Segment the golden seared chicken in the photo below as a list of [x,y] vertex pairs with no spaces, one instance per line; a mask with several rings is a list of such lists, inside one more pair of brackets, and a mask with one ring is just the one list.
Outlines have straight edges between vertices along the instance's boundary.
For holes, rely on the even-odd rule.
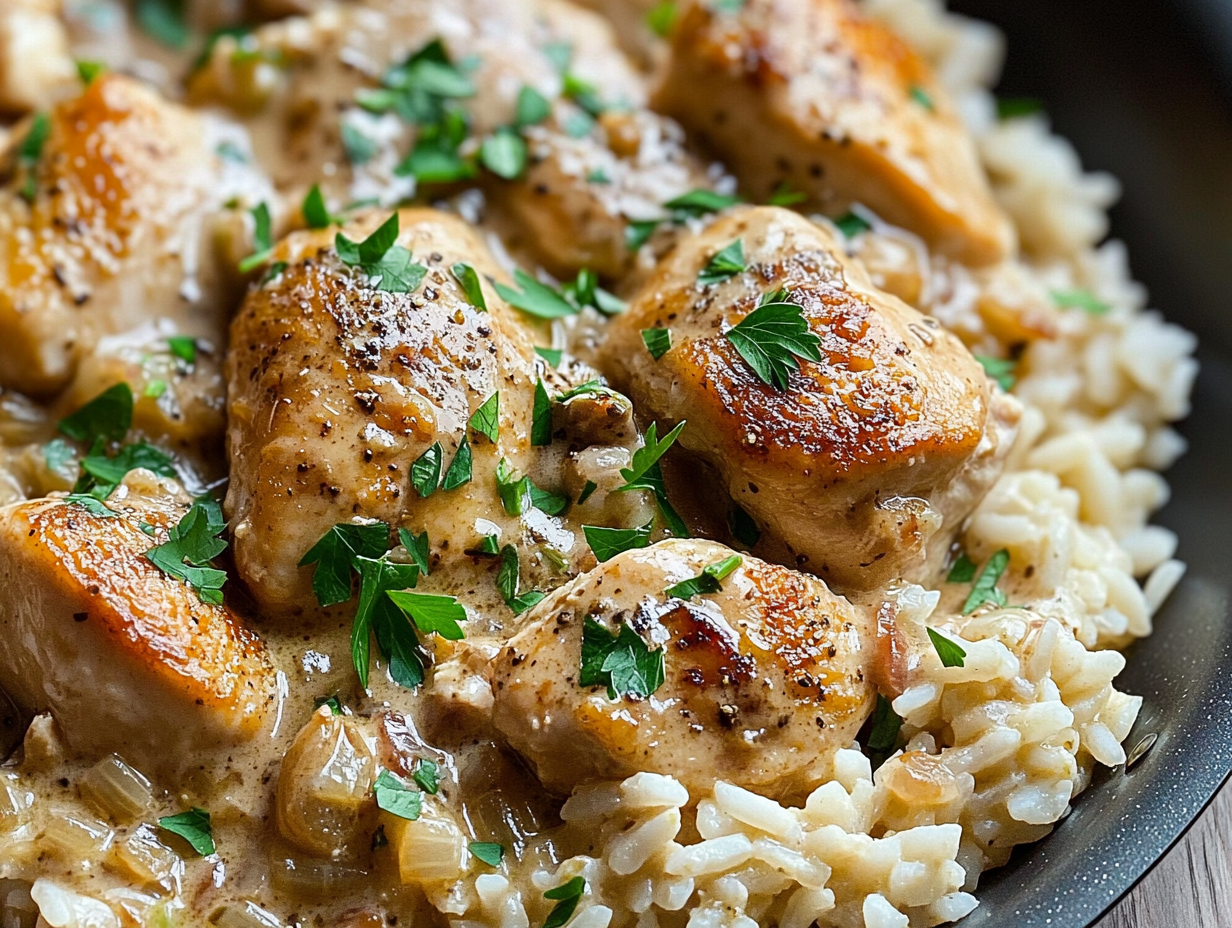
[[41,499],[0,508],[0,684],[27,712],[50,711],[73,751],[91,758],[117,752],[146,771],[172,771],[201,764],[201,752],[253,738],[274,710],[275,675],[263,643],[226,607],[204,603],[189,585],[162,572],[144,554],[168,539],[168,531],[187,513],[187,497],[169,485],[160,485],[147,472],[134,472],[109,500],[112,516],[65,499]]
[[[599,362],[604,372],[632,399],[640,414],[665,428],[687,419],[678,443],[718,471],[731,497],[766,530],[758,551],[850,589],[868,589],[921,574],[930,537],[947,538],[992,483],[1010,446],[1019,411],[1017,402],[999,392],[958,339],[899,300],[873,288],[858,263],[849,263],[829,233],[793,212],[771,207],[738,210],[677,247],[612,324]],[[772,293],[798,307],[810,331],[820,340],[818,361],[804,361],[782,389],[760,379],[726,334]],[[717,283],[701,283],[698,277],[717,255],[739,240],[744,269]],[[641,331],[669,328],[672,346],[657,361],[644,346]]]
[[163,100],[145,86],[117,75],[96,79],[81,95],[23,123],[0,162],[0,332],[0,382],[34,395],[50,394],[68,383],[80,358],[89,355],[99,338],[162,317],[175,320],[184,331],[219,341],[224,314],[205,215],[219,203],[221,162],[206,142],[207,130],[201,117]]
[[731,11],[701,0],[690,0],[682,10],[672,35],[669,65],[651,101],[655,109],[679,120],[695,140],[707,147],[734,171],[752,198],[763,201],[780,182],[808,195],[808,204],[835,217],[857,202],[923,237],[935,248],[970,264],[992,264],[1008,256],[1015,246],[1012,225],[993,200],[973,145],[955,110],[922,59],[884,25],[866,18],[851,0],[748,0]]
[[[617,47],[609,25],[595,14],[556,0],[368,0],[265,26],[241,41],[248,54],[237,56],[237,39],[223,39],[190,83],[198,102],[223,103],[252,121],[257,159],[269,168],[277,186],[295,194],[318,180],[328,197],[339,203],[372,198],[390,206],[416,195],[434,199],[459,191],[462,182],[482,186],[483,199],[468,198],[465,209],[493,222],[514,254],[527,254],[559,276],[570,276],[583,266],[611,278],[625,272],[634,257],[626,241],[629,220],[663,218],[662,204],[694,188],[711,186],[704,165],[685,151],[680,126],[645,109],[645,83]],[[414,63],[426,59],[452,75],[446,93],[418,95],[424,86]],[[523,154],[498,158],[512,146]]]
[[[265,607],[281,611],[310,605],[310,570],[297,567],[302,555],[336,523],[375,519],[429,536],[435,562],[473,583],[477,575],[494,572],[494,562],[470,555],[488,535],[525,551],[522,565],[539,581],[560,583],[560,565],[587,553],[582,537],[553,514],[581,493],[592,472],[618,473],[638,440],[629,411],[577,398],[579,422],[570,422],[573,401],[556,410],[557,427],[590,435],[589,441],[626,445],[609,460],[586,461],[566,452],[567,442],[540,450],[530,445],[536,382],[555,378],[534,354],[531,328],[499,296],[489,280],[509,281],[475,233],[457,217],[431,210],[401,210],[398,243],[424,271],[409,293],[375,290],[367,273],[342,263],[332,232],[297,232],[277,247],[272,258],[287,267],[250,293],[233,324],[228,359],[231,482],[226,506],[233,519],[237,569]],[[502,500],[497,478],[510,487],[524,474],[549,493],[564,493],[557,503],[526,503],[517,490]],[[344,234],[360,241],[390,217],[376,212],[343,228]],[[488,309],[476,307],[454,269],[469,264]],[[471,417],[492,420],[496,442]],[[415,477],[424,466],[434,473],[426,485]],[[599,506],[605,494],[594,494],[588,505]],[[645,521],[635,506],[626,516]]]
[[7,0],[0,10],[0,110],[22,113],[50,104],[56,97],[70,91],[77,76],[65,29],[58,16],[61,3],[56,0]]
[[[546,787],[566,794],[577,784],[647,771],[673,775],[691,789],[704,789],[718,779],[788,797],[809,789],[836,749],[849,746],[867,715],[874,693],[868,677],[875,636],[875,621],[814,578],[747,556],[730,573],[732,550],[711,541],[667,540],[645,549],[624,552],[566,585],[536,606],[493,664],[494,724],[533,766]],[[670,589],[709,570],[720,576],[718,593]],[[621,663],[636,659],[644,686],[621,675]],[[645,667],[659,662],[661,676]]]

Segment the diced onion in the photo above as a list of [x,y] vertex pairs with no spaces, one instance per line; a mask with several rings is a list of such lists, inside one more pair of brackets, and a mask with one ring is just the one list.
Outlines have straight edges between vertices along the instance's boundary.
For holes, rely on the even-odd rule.
[[91,862],[109,847],[115,833],[105,823],[83,817],[69,816],[52,816],[48,822],[42,836],[43,841],[48,844],[66,860],[78,865]]
[[152,786],[147,778],[116,755],[112,755],[92,767],[83,778],[80,784],[81,793],[104,814],[121,823],[132,821],[138,818],[148,809],[152,796]]
[[367,872],[330,861],[311,858],[284,858],[272,860],[270,872],[271,880],[274,889],[290,897],[307,899],[315,901],[327,901],[355,891],[363,887],[369,877]]
[[184,868],[183,862],[177,853],[161,841],[155,828],[148,824],[143,824],[125,840],[117,844],[113,852],[113,857],[117,864],[139,883],[160,885],[170,890],[176,889]]
[[466,843],[462,832],[452,820],[433,811],[426,804],[419,820],[412,821],[386,816],[386,831],[397,855],[402,883],[407,884],[420,884],[459,879],[466,869]]

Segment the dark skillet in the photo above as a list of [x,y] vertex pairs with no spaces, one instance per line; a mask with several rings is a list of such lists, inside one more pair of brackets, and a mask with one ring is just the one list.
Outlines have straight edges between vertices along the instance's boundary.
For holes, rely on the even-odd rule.
[[1050,838],[1016,853],[1008,867],[987,874],[979,889],[980,908],[962,923],[963,928],[1083,928],[1093,924],[1151,868],[1199,815],[1232,770],[1232,623],[1228,617],[1232,582],[1232,2],[1223,0],[954,0],[950,8],[997,23],[1008,35],[1009,60],[1001,91],[1043,99],[1058,131],[1074,142],[1088,167],[1110,170],[1124,182],[1125,194],[1113,213],[1113,235],[1128,242],[1134,274],[1150,288],[1153,306],[1199,335],[1201,368],[1192,415],[1182,428],[1191,450],[1169,474],[1174,498],[1158,520],[1181,534],[1179,556],[1190,564],[1187,577],[1157,618],[1155,635],[1132,648],[1118,688],[1145,696],[1145,707],[1126,747],[1155,732],[1159,740],[1129,772],[1121,768],[1101,774]]

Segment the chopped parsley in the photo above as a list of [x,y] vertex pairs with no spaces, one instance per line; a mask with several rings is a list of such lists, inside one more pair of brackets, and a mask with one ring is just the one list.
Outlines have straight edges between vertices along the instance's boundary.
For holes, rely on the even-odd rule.
[[439,766],[431,760],[421,759],[416,762],[412,776],[416,784],[426,793],[434,795],[439,792]]
[[535,351],[537,355],[547,361],[551,366],[556,367],[560,365],[563,355],[563,350],[546,347],[536,346]]
[[577,504],[580,505],[590,498],[597,489],[597,484],[592,480],[587,480],[577,500]]
[[645,548],[649,546],[651,533],[651,522],[638,528],[626,529],[583,525],[583,531],[588,544],[598,560],[604,563],[619,554],[629,550]]
[[55,438],[43,446],[44,463],[49,471],[59,474],[73,459],[76,453],[72,446],[63,438]]
[[301,208],[302,214],[309,228],[314,229],[324,229],[341,221],[341,217],[334,216],[329,211],[322,193],[318,184],[314,184],[304,199]]
[[1051,296],[1055,304],[1061,308],[1073,308],[1080,309],[1090,315],[1099,316],[1108,314],[1111,310],[1110,305],[1101,300],[1090,291],[1085,289],[1075,289],[1071,290],[1051,290]]
[[499,437],[499,390],[485,400],[470,418],[468,425],[471,430],[487,438],[489,442],[495,444]]
[[607,315],[619,314],[626,309],[625,303],[617,297],[598,286],[598,279],[594,272],[584,267],[578,273],[574,281],[564,284],[561,288],[561,295],[578,310],[588,306],[592,307]]
[[652,236],[660,224],[662,220],[651,219],[649,220],[629,220],[625,230],[625,245],[631,251],[638,251]]
[[966,651],[954,641],[931,627],[927,627],[926,631],[933,646],[944,667],[964,667],[965,663]]
[[175,835],[185,840],[198,855],[205,856],[216,854],[209,811],[193,806],[189,811],[170,816],[161,817],[158,821],[158,827],[162,830]]
[[398,533],[399,540],[407,553],[425,576],[430,574],[429,560],[430,546],[427,530],[417,535],[404,528],[399,528]]
[[698,283],[704,286],[710,285],[724,281],[745,270],[746,266],[742,239],[737,239],[714,255],[698,276]]
[[883,759],[895,749],[903,721],[895,712],[889,699],[878,693],[874,712],[872,716],[870,732],[866,744],[868,750]]
[[337,693],[326,697],[318,697],[314,699],[314,712],[319,710],[323,707],[328,707],[332,716],[339,716],[343,714],[342,704]]
[[382,770],[374,785],[374,794],[379,808],[405,820],[414,821],[418,819],[422,811],[422,793],[412,789],[402,780],[387,770]]
[[28,202],[33,202],[37,193],[36,170],[51,129],[50,115],[44,111],[37,111],[32,118],[30,128],[18,149],[18,163],[26,171],[27,177],[20,191],[21,196]]
[[439,442],[435,442],[412,463],[410,474],[412,485],[422,498],[427,498],[438,488],[441,478],[443,454],[443,450]]
[[134,398],[130,385],[122,382],[107,389],[68,416],[59,421],[58,429],[69,437],[92,445],[98,442],[121,441],[131,427],[133,414]]
[[851,239],[871,229],[871,224],[857,213],[849,211],[839,218],[832,220],[836,227],[845,238]]
[[547,98],[533,87],[523,86],[520,91],[516,102],[515,117],[515,126],[520,129],[541,123],[551,115],[551,104]]
[[136,0],[136,16],[138,24],[145,33],[166,46],[176,49],[183,49],[188,43],[190,32],[185,20],[184,0]]
[[985,603],[991,603],[998,607],[1004,607],[1007,601],[1005,595],[997,586],[1010,561],[1010,555],[1007,549],[1001,549],[992,555],[976,577],[973,587],[962,608],[963,614],[969,614]]
[[466,620],[466,609],[454,596],[402,591],[387,591],[387,596],[414,624],[424,634],[434,633],[447,640],[462,640],[465,636],[460,624]]
[[62,500],[66,503],[77,505],[98,517],[109,518],[116,517],[116,513],[105,505],[102,501],[90,495],[73,493],[68,495]]
[[964,550],[954,562],[946,577],[948,583],[971,583],[974,579],[977,565],[971,560]]
[[627,483],[619,489],[625,491],[640,489],[654,489],[654,487],[645,485],[644,480],[648,471],[655,466],[670,447],[674,444],[686,425],[686,421],[681,421],[660,440],[657,433],[657,422],[652,422],[644,434],[644,445],[633,452],[630,467],[621,469],[620,473]]
[[581,667],[578,684],[583,687],[606,687],[609,700],[624,696],[650,697],[663,683],[665,678],[665,655],[662,649],[651,650],[641,637],[626,623],[622,623],[618,634],[612,634],[593,618],[587,617],[584,623],[581,651]]
[[170,457],[157,448],[144,442],[123,445],[116,454],[110,457],[100,451],[91,450],[81,461],[81,473],[73,489],[75,493],[86,493],[99,499],[105,499],[124,479],[131,470],[143,468],[163,477],[176,477],[177,473]]
[[808,199],[808,194],[793,190],[787,182],[783,181],[778,184],[767,200],[767,205],[782,207],[788,207],[796,205]]
[[760,538],[761,532],[755,521],[744,508],[734,502],[728,516],[728,526],[734,540],[741,545],[747,548],[752,548],[757,544]]
[[661,38],[667,37],[671,30],[677,16],[677,5],[675,0],[661,0],[646,13],[645,22],[652,32]]
[[391,562],[387,554],[375,559],[356,556],[353,565],[361,577],[359,598],[351,635],[352,659],[362,686],[368,689],[371,640],[375,636],[381,654],[386,658],[390,677],[401,686],[412,690],[424,682],[427,660],[413,626],[405,617],[388,593],[413,588],[418,581],[419,571],[417,565]]
[[498,536],[494,534],[484,535],[476,547],[467,550],[463,553],[473,556],[482,557],[493,557],[497,555],[500,549]]
[[443,490],[450,491],[468,483],[472,480],[473,458],[468,436],[464,434],[457,450],[444,476],[441,486]]
[[509,608],[518,616],[545,598],[545,594],[537,591],[529,591],[519,594],[520,582],[520,566],[518,553],[514,545],[505,545],[500,551],[500,563],[497,579],[497,588]]
[[533,415],[531,433],[531,446],[546,446],[552,444],[552,402],[542,381],[538,379],[534,392]]
[[196,363],[198,348],[197,340],[191,336],[173,336],[167,339],[169,350],[172,356],[190,366]]
[[107,70],[106,64],[98,61],[77,59],[75,63],[79,77],[84,86],[89,86],[103,73]]
[[659,327],[641,330],[641,337],[647,349],[655,361],[659,360],[671,347],[671,329]]
[[246,274],[267,263],[271,255],[272,245],[271,214],[267,203],[263,201],[250,211],[254,224],[253,242],[254,252],[239,262],[239,271]]
[[1011,391],[1016,382],[1016,374],[1018,362],[1012,359],[1001,359],[975,353],[975,358],[983,367],[987,375],[999,384],[1004,391]]
[[910,98],[923,108],[931,112],[936,110],[936,106],[934,101],[930,94],[923,88],[917,85],[913,85],[909,91]]
[[501,844],[493,842],[476,842],[469,842],[468,849],[472,855],[490,867],[499,867],[503,861],[504,849]]
[[506,459],[502,458],[498,464],[495,477],[502,505],[509,516],[521,516],[527,509],[536,508],[550,515],[559,515],[568,507],[569,501],[566,497],[543,490],[536,486],[528,476],[517,477]]
[[481,311],[487,311],[487,305],[478,274],[472,265],[463,262],[459,262],[452,265],[450,269],[451,273],[462,289],[469,304]]
[[800,305],[787,301],[785,291],[779,291],[767,295],[756,309],[724,334],[740,355],[762,381],[781,391],[786,390],[790,373],[800,368],[800,360],[820,361],[820,338],[810,330]]
[[666,589],[665,596],[689,600],[694,596],[720,592],[722,588],[721,582],[742,564],[743,558],[739,555],[732,555],[722,560],[707,566],[697,576],[680,582]]
[[997,97],[996,104],[998,117],[1001,121],[1026,117],[1043,111],[1043,103],[1039,99],[1028,97]]
[[395,293],[408,293],[414,291],[422,281],[428,269],[421,264],[414,262],[410,251],[396,244],[400,229],[399,216],[395,211],[390,218],[362,242],[356,243],[339,232],[335,235],[335,247],[341,261],[349,267],[357,267],[374,282],[372,286],[381,291]]
[[707,189],[697,188],[664,203],[664,207],[672,212],[674,220],[679,223],[691,218],[699,218],[711,213],[721,211],[741,202],[740,197],[720,194]]
[[202,602],[221,606],[224,598],[222,590],[227,578],[226,573],[211,566],[214,559],[226,549],[227,541],[217,537],[226,527],[217,503],[210,498],[201,498],[194,502],[180,522],[171,529],[168,541],[145,552],[146,558],[164,573],[184,582],[196,591]]
[[388,544],[390,528],[384,521],[367,524],[337,523],[299,560],[299,567],[316,564],[313,579],[313,590],[320,606],[327,607],[345,602],[352,597],[351,573],[356,557],[379,558],[385,551]]
[[528,154],[526,141],[513,129],[503,126],[484,139],[480,149],[480,160],[484,167],[501,178],[511,180],[518,178],[525,170]]
[[343,148],[349,162],[353,165],[359,166],[367,163],[375,156],[379,148],[378,142],[363,133],[351,125],[344,123],[340,131]]
[[532,316],[543,319],[553,319],[562,318],[576,314],[578,309],[553,288],[542,283],[519,268],[514,271],[515,282],[520,291],[496,281],[494,285],[501,298],[518,309]]
[[545,898],[558,903],[549,914],[542,928],[563,928],[570,920],[575,912],[581,896],[586,891],[586,883],[583,877],[577,876],[562,885],[544,893]]

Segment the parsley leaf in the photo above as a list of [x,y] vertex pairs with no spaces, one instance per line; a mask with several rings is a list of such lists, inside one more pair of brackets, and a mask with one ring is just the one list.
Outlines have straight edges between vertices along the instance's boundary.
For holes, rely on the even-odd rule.
[[535,348],[536,354],[541,357],[553,367],[559,366],[563,356],[563,350],[537,346]]
[[531,446],[546,446],[552,444],[552,402],[541,379],[536,384],[534,395],[533,414],[531,433]]
[[543,490],[535,485],[528,476],[517,477],[513,469],[506,459],[502,458],[498,464],[495,477],[499,494],[506,513],[511,516],[519,516],[531,508],[536,508],[550,515],[560,515],[568,506],[569,501],[566,497]]
[[970,583],[975,579],[976,565],[968,556],[964,550],[954,562],[947,576],[947,582],[954,583]]
[[917,85],[912,85],[908,93],[912,99],[923,108],[929,111],[935,111],[936,107],[934,101],[927,91]]
[[515,117],[515,126],[520,129],[541,123],[551,115],[551,104],[545,96],[530,86],[524,85],[519,92],[516,104]]
[[75,450],[64,438],[54,438],[43,446],[44,463],[49,471],[58,474],[72,461],[75,455]]
[[117,514],[98,499],[93,496],[73,493],[63,498],[63,502],[77,505],[98,517],[108,518],[115,517]]
[[413,689],[424,681],[426,662],[413,628],[387,594],[391,591],[400,591],[415,587],[420,571],[415,564],[397,564],[384,555],[376,560],[360,556],[354,558],[354,565],[361,577],[360,595],[352,630],[352,658],[362,686],[368,689],[371,636],[375,636],[382,655],[387,659],[390,676],[401,686]]
[[686,599],[699,595],[721,592],[721,582],[742,564],[743,558],[739,555],[732,555],[722,560],[707,566],[699,575],[676,584],[665,590],[665,596]]
[[998,119],[1002,121],[1017,118],[1021,118],[1039,113],[1043,110],[1043,104],[1039,99],[1027,97],[998,97],[996,103]]
[[147,469],[160,476],[173,478],[177,475],[171,458],[157,448],[144,442],[122,446],[115,456],[109,457],[102,453],[89,453],[81,461],[82,473],[73,489],[77,493],[86,493],[99,499],[105,499],[123,480],[130,471],[139,468]]
[[468,848],[471,854],[484,863],[492,867],[499,867],[503,860],[504,850],[501,844],[493,842],[470,842]]
[[167,542],[145,552],[146,558],[164,573],[186,583],[196,591],[202,602],[220,606],[223,602],[222,588],[227,578],[225,572],[209,566],[213,560],[227,548],[226,541],[216,537],[225,527],[214,501],[198,499],[171,532]]
[[58,423],[59,430],[70,438],[92,444],[98,441],[121,441],[132,425],[134,398],[130,386],[126,383],[119,383],[107,389]]
[[505,545],[500,552],[500,565],[497,578],[497,588],[506,603],[515,615],[519,615],[546,598],[544,593],[536,591],[528,591],[519,595],[520,579],[520,565],[517,550],[511,545]]
[[734,503],[728,515],[728,526],[735,541],[746,548],[752,548],[757,544],[760,538],[761,532],[756,522],[743,507]]
[[253,243],[254,252],[239,262],[239,269],[241,273],[249,273],[264,264],[269,260],[272,247],[272,224],[270,211],[267,203],[263,201],[249,211],[254,221]]
[[778,184],[767,200],[767,206],[789,207],[808,200],[808,194],[793,190],[787,182],[783,181]]
[[729,279],[735,275],[744,271],[746,267],[742,239],[737,239],[714,255],[698,277],[698,283],[704,286],[715,284]]
[[627,309],[624,301],[598,286],[598,279],[594,272],[586,268],[582,268],[573,282],[567,283],[561,288],[561,295],[578,310],[590,305],[606,315],[616,315]]
[[20,194],[27,202],[33,202],[37,194],[37,181],[35,173],[51,128],[50,115],[44,111],[38,111],[33,116],[29,130],[18,150],[18,163],[27,172],[27,178],[21,189]]
[[832,220],[834,224],[843,236],[848,239],[853,238],[871,228],[871,224],[858,214],[849,211],[839,218]]
[[543,284],[519,268],[514,271],[515,284],[522,290],[515,289],[498,282],[494,283],[498,293],[507,303],[528,314],[543,319],[553,319],[562,318],[576,314],[578,309],[551,287]]
[[427,576],[430,572],[428,559],[430,551],[430,546],[427,530],[417,535],[404,528],[399,528],[398,533],[399,539],[404,548],[423,574]]
[[467,617],[465,608],[454,596],[400,591],[387,591],[387,595],[400,610],[407,615],[419,630],[425,634],[436,634],[448,640],[461,640],[466,636],[460,625]]
[[494,445],[499,439],[499,390],[487,398],[469,419],[468,425],[471,430],[485,437]]
[[359,166],[368,163],[375,155],[379,147],[377,142],[349,124],[344,123],[340,129],[342,145],[349,162],[353,165]]
[[457,450],[445,474],[440,488],[447,491],[455,489],[470,482],[472,478],[472,472],[473,458],[468,437],[464,434]]
[[626,483],[619,491],[626,491],[640,489],[656,489],[648,484],[644,479],[651,468],[655,466],[666,452],[674,443],[686,425],[686,421],[680,421],[661,441],[657,437],[657,422],[652,422],[644,435],[644,445],[633,452],[629,468],[623,468],[620,472]]
[[327,607],[345,602],[351,598],[351,573],[356,557],[378,558],[385,552],[389,538],[390,526],[382,521],[368,524],[338,523],[328,530],[299,561],[298,567],[316,564],[313,577],[313,589],[320,606]]
[[1091,291],[1084,289],[1075,289],[1071,290],[1054,290],[1050,292],[1054,303],[1061,308],[1076,308],[1095,316],[1105,315],[1111,311],[1110,305],[1099,299]]
[[185,21],[184,0],[136,0],[136,17],[140,28],[150,36],[166,46],[177,49],[182,49],[187,45],[190,33]]
[[944,667],[964,667],[965,663],[966,652],[959,644],[930,627],[925,628],[929,638]]
[[461,287],[469,303],[477,309],[484,311],[488,309],[478,274],[471,264],[460,262],[452,265],[450,271]]
[[643,526],[631,529],[614,528],[595,526],[582,526],[588,544],[598,560],[604,563],[619,554],[629,550],[645,548],[649,546],[651,533],[651,522]]
[[168,338],[168,348],[172,356],[190,366],[196,363],[198,349],[197,340],[191,336],[173,336]]
[[438,488],[441,478],[443,450],[439,442],[435,442],[418,457],[412,464],[410,474],[412,484],[422,498],[427,498]]
[[810,330],[800,305],[782,300],[777,300],[759,305],[739,323],[724,334],[760,379],[779,390],[787,390],[789,374],[799,368],[799,360],[820,361],[820,338]]
[[431,760],[419,759],[416,764],[412,776],[416,784],[426,793],[434,795],[439,792],[439,767]]
[[314,699],[314,712],[325,706],[329,708],[332,715],[338,716],[343,714],[342,704],[337,693],[327,697],[318,697]]
[[963,614],[969,614],[985,603],[990,603],[1003,608],[1006,604],[1006,596],[996,585],[1008,566],[1010,559],[1009,550],[1001,549],[992,555],[977,577],[971,591],[962,608]]
[[581,896],[585,892],[586,884],[583,877],[576,876],[563,885],[543,893],[546,899],[559,901],[549,914],[542,928],[561,928],[569,922],[575,911]]
[[348,266],[357,267],[370,278],[376,281],[375,288],[384,292],[409,293],[419,286],[427,272],[427,268],[413,261],[410,251],[396,244],[400,229],[398,213],[393,213],[390,218],[362,242],[356,243],[339,232],[335,235],[335,248],[342,262]]
[[974,356],[984,369],[987,375],[999,384],[1004,391],[1011,391],[1016,382],[1016,373],[1018,362],[1012,359],[1001,359],[984,355],[976,354]]
[[649,697],[663,684],[665,677],[665,655],[662,649],[651,650],[639,635],[626,623],[622,623],[619,634],[614,635],[591,617],[584,621],[579,682],[582,687],[607,686],[609,700],[625,695]]
[[675,0],[661,0],[646,13],[645,20],[647,25],[655,34],[661,38],[667,37],[671,30],[677,16],[677,5]]
[[301,208],[302,214],[309,228],[314,229],[324,229],[343,220],[329,212],[323,195],[318,184],[314,184],[304,199]]
[[79,59],[75,62],[80,80],[86,86],[91,85],[98,76],[105,72],[108,69],[104,63],[97,61]]
[[629,220],[625,229],[625,245],[631,251],[638,251],[652,236],[663,220],[651,219],[649,220]]
[[880,755],[891,753],[896,745],[902,724],[902,720],[894,711],[890,700],[883,695],[878,693],[867,744],[869,750]]
[[525,140],[512,128],[502,127],[484,139],[480,149],[480,161],[489,171],[506,180],[513,180],[520,176],[525,170],[528,152]]
[[466,555],[481,557],[495,557],[499,552],[498,536],[494,534],[484,535],[475,548],[465,550]]
[[710,213],[722,211],[741,202],[739,197],[720,194],[710,190],[698,188],[670,200],[663,204],[666,209],[672,211],[675,221],[681,222],[689,218],[699,218]]
[[202,856],[209,856],[217,852],[212,835],[212,827],[208,811],[194,806],[188,811],[170,816],[161,817],[158,821],[158,827],[187,841],[196,853]]
[[415,821],[419,818],[422,810],[422,793],[413,790],[399,778],[387,771],[382,769],[374,785],[374,794],[379,808],[405,820]]
[[577,499],[577,504],[581,505],[598,489],[597,484],[592,480],[587,480],[584,485],[582,490]]

